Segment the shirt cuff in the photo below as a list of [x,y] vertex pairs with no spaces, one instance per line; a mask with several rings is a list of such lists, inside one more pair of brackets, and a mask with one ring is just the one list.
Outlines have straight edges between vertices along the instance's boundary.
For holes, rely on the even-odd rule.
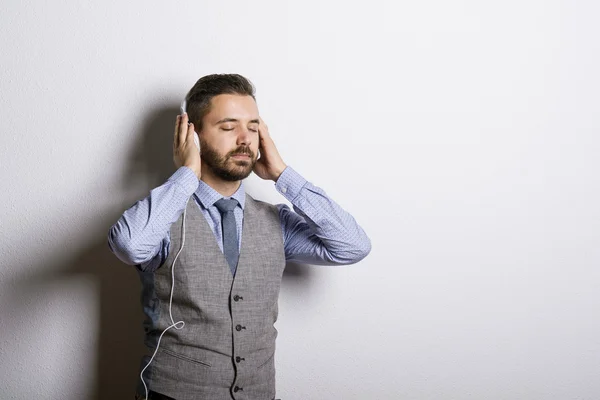
[[277,180],[275,187],[287,200],[291,202],[297,197],[301,190],[307,182],[303,177],[290,167],[288,165]]
[[185,195],[190,196],[195,192],[199,185],[199,181],[195,173],[189,167],[181,166],[168,180],[169,182],[173,182],[182,190]]

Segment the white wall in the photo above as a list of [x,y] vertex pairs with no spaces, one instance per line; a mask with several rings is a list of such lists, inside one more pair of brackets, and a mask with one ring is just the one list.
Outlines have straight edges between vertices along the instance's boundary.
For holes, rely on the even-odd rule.
[[[488,1],[250,2],[36,1],[7,0],[0,9],[0,263],[0,399],[130,399],[136,382],[142,332],[138,276],[108,251],[105,234],[123,211],[172,173],[171,134],[179,100],[201,75],[218,72],[239,72],[255,82],[260,109],[286,162],[324,189],[362,224],[374,243],[371,255],[357,266],[338,268],[291,266],[286,274],[281,295],[277,361],[279,397],[286,399],[600,399],[600,248],[597,244],[600,225],[600,119],[600,34],[598,1]],[[250,192],[263,199],[282,201],[270,183],[249,178]]]

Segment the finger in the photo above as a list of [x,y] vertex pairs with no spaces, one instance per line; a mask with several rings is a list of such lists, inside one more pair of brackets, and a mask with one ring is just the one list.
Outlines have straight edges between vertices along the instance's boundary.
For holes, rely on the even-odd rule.
[[259,117],[260,119],[259,131],[261,140],[265,140],[270,139],[270,134],[269,129],[267,125],[262,118]]
[[259,127],[258,132],[258,148],[259,150],[263,148],[264,143],[264,139],[263,132]]
[[175,123],[174,132],[174,136],[173,143],[174,147],[177,147],[178,143],[178,131],[180,123],[180,120],[181,116],[179,115],[177,115]]
[[186,145],[188,145],[188,143],[194,144],[194,127],[193,123],[191,123],[188,125],[186,141]]
[[268,127],[267,125],[261,117],[259,115],[259,127],[262,129],[267,131],[268,133]]
[[263,136],[265,133],[266,125],[262,119],[262,118],[259,117],[258,135],[259,141],[259,148],[262,144],[263,140]]
[[185,113],[181,115],[179,128],[178,143],[179,146],[183,146],[186,140],[186,136],[188,125],[187,126],[188,121],[188,117],[187,113]]

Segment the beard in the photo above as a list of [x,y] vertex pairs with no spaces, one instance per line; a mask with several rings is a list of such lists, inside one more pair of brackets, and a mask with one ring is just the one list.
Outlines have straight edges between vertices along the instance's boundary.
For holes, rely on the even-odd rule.
[[[223,156],[220,155],[217,150],[201,139],[201,158],[216,176],[226,181],[238,181],[244,179],[250,175],[256,163],[256,156],[248,146],[240,146]],[[244,154],[249,155],[249,160],[235,160],[230,157],[240,154]]]

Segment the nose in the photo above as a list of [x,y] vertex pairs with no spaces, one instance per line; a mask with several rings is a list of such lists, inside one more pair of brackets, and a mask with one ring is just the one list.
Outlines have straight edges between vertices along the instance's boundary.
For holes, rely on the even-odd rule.
[[244,145],[249,146],[251,143],[251,133],[248,128],[244,127],[242,127],[239,131],[239,132],[237,140],[237,145]]

